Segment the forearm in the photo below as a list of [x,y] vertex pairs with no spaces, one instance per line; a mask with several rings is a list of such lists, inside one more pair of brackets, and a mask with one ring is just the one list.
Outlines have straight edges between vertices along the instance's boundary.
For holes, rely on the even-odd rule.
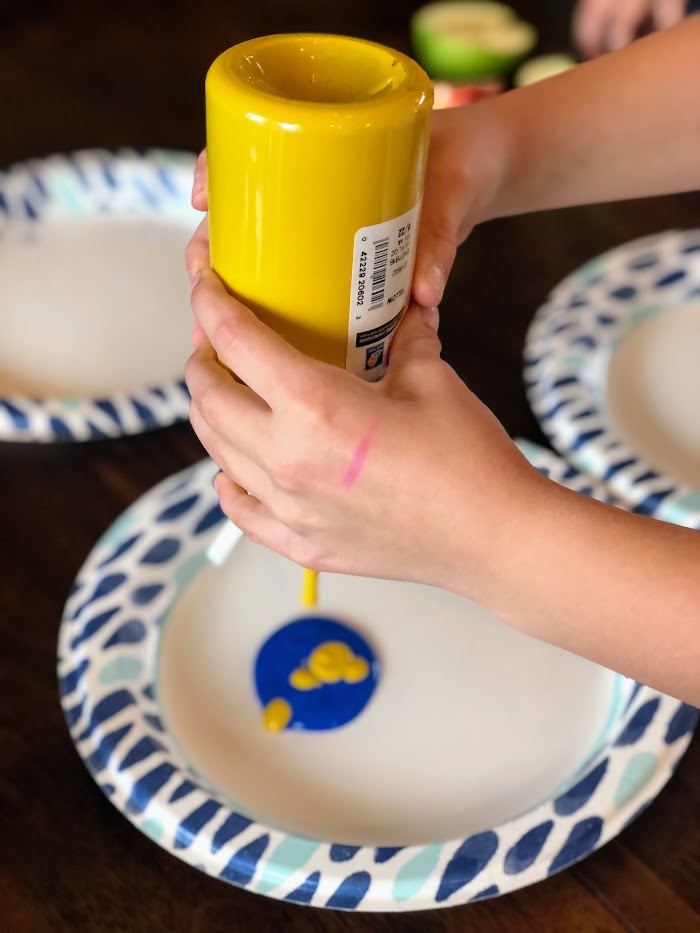
[[578,67],[558,77],[507,94],[498,99],[472,108],[465,118],[471,122],[472,138],[478,138],[481,122],[487,137],[480,150],[488,157],[488,141],[492,139],[495,151],[502,153],[495,189],[482,211],[483,219],[545,209],[691,190],[700,187],[700,112],[696,103],[700,81],[700,14],[675,28],[640,40],[623,50]]
[[593,501],[548,482],[540,484],[499,546],[504,555],[500,562],[499,579],[492,584],[488,607],[516,628],[700,706],[700,533],[629,513]]

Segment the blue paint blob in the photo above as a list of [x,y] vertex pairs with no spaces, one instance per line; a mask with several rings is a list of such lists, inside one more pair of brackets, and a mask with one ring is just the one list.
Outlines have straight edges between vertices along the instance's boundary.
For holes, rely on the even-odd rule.
[[375,863],[381,864],[393,858],[398,852],[402,851],[404,847],[377,847],[374,859]]
[[76,668],[59,678],[59,691],[62,696],[70,695],[76,688],[90,664],[89,659],[83,659]]
[[215,800],[209,799],[199,806],[180,822],[176,831],[174,845],[174,849],[184,849],[189,847],[203,827],[218,813],[221,807]]
[[193,530],[194,535],[198,535],[210,529],[210,528],[224,520],[225,516],[218,503],[208,510],[198,522]]
[[156,517],[155,521],[160,523],[172,521],[182,516],[194,506],[198,501],[200,497],[198,493],[192,495],[169,506],[165,509]]
[[211,850],[212,854],[216,854],[222,847],[250,826],[252,821],[248,818],[236,813],[231,813],[221,825],[214,835],[211,845]]
[[86,764],[91,773],[95,776],[104,768],[106,767],[113,752],[116,747],[125,737],[131,730],[133,724],[128,724],[118,729],[111,732],[104,736],[95,750],[86,760]]
[[684,703],[682,703],[674,714],[668,726],[664,739],[666,744],[671,744],[694,729],[699,713],[697,708]]
[[269,834],[265,834],[242,848],[232,856],[229,862],[222,870],[219,877],[233,884],[244,887],[251,881],[255,873],[258,863],[269,843]]
[[591,817],[576,824],[573,828],[563,847],[552,862],[548,870],[549,875],[556,872],[581,859],[594,849],[600,838],[604,821],[599,817]]
[[310,875],[300,886],[286,896],[285,900],[300,904],[309,904],[314,896],[320,880],[320,872],[316,871]]
[[337,844],[332,844],[330,850],[330,860],[337,862],[348,861],[354,857],[360,849],[360,846],[356,846]]
[[615,289],[610,292],[610,297],[623,301],[627,301],[636,297],[637,291],[635,287],[631,285],[623,285]]
[[356,908],[365,896],[371,884],[371,877],[368,872],[362,871],[353,874],[344,879],[326,904],[326,908],[351,910]]
[[[317,731],[337,728],[351,721],[362,712],[374,692],[378,679],[379,665],[374,652],[364,638],[345,624],[321,616],[310,616],[297,619],[276,630],[262,646],[255,661],[254,674],[256,691],[263,710],[272,700],[282,700],[290,706],[288,729]],[[290,676],[294,670],[306,667],[309,657],[315,649],[327,642],[343,642],[358,657],[368,662],[368,675],[358,682],[349,683],[342,680],[334,683],[320,683],[311,689],[298,689],[290,684]]]
[[98,569],[102,569],[117,559],[130,550],[133,546],[140,538],[141,534],[140,533],[131,537],[124,541],[107,557],[98,565]]
[[140,562],[148,564],[161,564],[173,558],[180,548],[181,542],[175,538],[163,538],[151,547],[146,554],[143,555]]
[[554,802],[554,811],[559,816],[567,816],[579,810],[590,798],[595,791],[606,772],[608,764],[608,757],[601,762],[574,785],[561,795]]
[[164,746],[159,742],[149,736],[144,736],[131,748],[119,766],[119,771],[125,771],[159,751],[164,751]]
[[540,853],[554,825],[552,820],[548,820],[527,832],[510,848],[505,857],[504,864],[504,871],[508,874],[516,874],[522,872],[533,863]]
[[471,900],[473,902],[486,899],[497,896],[499,893],[499,889],[497,885],[493,884],[485,889],[474,896]]
[[118,628],[103,645],[103,650],[117,645],[130,644],[136,644],[141,642],[146,638],[147,630],[143,622],[139,619],[131,619],[119,626]]
[[195,789],[195,785],[190,780],[186,779],[172,792],[169,799],[169,803],[174,803],[188,795]]
[[169,762],[165,762],[155,768],[136,781],[132,788],[131,794],[124,808],[128,815],[140,814],[145,810],[152,799],[170,779],[176,770],[175,766]]
[[669,286],[683,280],[687,274],[685,269],[678,269],[667,274],[655,282],[655,288],[661,288]]
[[164,588],[163,584],[149,584],[135,589],[132,593],[132,598],[135,604],[142,606],[146,605],[153,601],[161,592]]
[[473,880],[486,866],[497,850],[499,841],[496,833],[491,830],[468,837],[457,850],[446,866],[435,899],[438,903],[446,900],[458,890]]
[[660,704],[660,700],[658,697],[644,703],[634,714],[624,728],[615,742],[615,746],[620,747],[634,744],[640,739],[651,722]]

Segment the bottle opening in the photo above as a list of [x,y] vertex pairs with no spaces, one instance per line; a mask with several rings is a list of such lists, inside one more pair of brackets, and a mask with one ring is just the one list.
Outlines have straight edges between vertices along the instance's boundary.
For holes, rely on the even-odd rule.
[[244,53],[238,64],[239,78],[261,91],[286,99],[305,102],[333,104],[362,103],[390,93],[406,81],[405,67],[389,50],[346,37],[315,35],[271,36],[267,42],[259,42],[256,48]]

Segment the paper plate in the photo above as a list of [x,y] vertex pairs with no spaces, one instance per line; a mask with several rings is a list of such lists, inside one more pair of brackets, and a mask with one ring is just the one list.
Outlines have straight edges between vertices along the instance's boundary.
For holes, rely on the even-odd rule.
[[[207,460],[160,484],[129,508],[96,545],[75,582],[60,629],[58,666],[61,700],[72,739],[99,787],[134,825],[175,856],[212,876],[264,895],[319,907],[388,912],[432,908],[495,896],[538,881],[580,859],[620,832],[661,790],[688,745],[697,711],[674,699],[504,627],[473,604],[429,587],[322,574],[320,611],[353,625],[373,645],[382,669],[376,692],[358,718],[340,729],[323,732],[265,732],[253,684],[254,658],[268,635],[295,614],[301,571],[277,556],[241,538],[221,566],[207,558],[224,523],[211,483],[217,469]],[[606,494],[555,456],[526,443],[524,450],[543,472],[585,493]]]
[[49,442],[86,440],[132,434],[187,418],[189,399],[182,375],[190,347],[191,318],[183,252],[199,217],[189,204],[195,157],[187,153],[159,150],[143,152],[89,150],[17,164],[0,175],[0,365],[0,440]]
[[534,319],[527,338],[525,354],[525,379],[531,407],[554,446],[574,465],[605,481],[631,508],[669,521],[700,529],[700,239],[700,230],[668,232],[638,240],[610,251],[567,277],[554,291]]

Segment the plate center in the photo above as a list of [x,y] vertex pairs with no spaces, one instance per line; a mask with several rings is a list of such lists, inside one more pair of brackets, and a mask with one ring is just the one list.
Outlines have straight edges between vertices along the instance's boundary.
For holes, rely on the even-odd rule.
[[613,353],[609,368],[606,392],[611,421],[622,439],[653,468],[695,489],[700,489],[700,324],[700,301],[656,314],[634,327],[623,337]]
[[192,221],[145,216],[106,215],[55,219],[8,228],[0,249],[0,393],[36,396],[93,397],[155,385],[180,378],[190,349],[189,335],[191,324],[183,253],[192,230]]
[[185,758],[215,787],[243,810],[264,821],[303,835],[352,844],[399,845],[447,840],[497,825],[553,795],[584,764],[602,740],[619,693],[620,681],[613,673],[508,629],[474,604],[430,587],[324,574],[319,612],[349,623],[366,637],[378,655],[382,673],[375,693],[362,714],[346,726],[327,732],[267,732],[253,682],[254,661],[259,647],[280,624],[294,616],[299,584],[299,568],[244,539],[221,567],[208,567],[193,580],[172,610],[161,640],[158,693],[168,727]]

